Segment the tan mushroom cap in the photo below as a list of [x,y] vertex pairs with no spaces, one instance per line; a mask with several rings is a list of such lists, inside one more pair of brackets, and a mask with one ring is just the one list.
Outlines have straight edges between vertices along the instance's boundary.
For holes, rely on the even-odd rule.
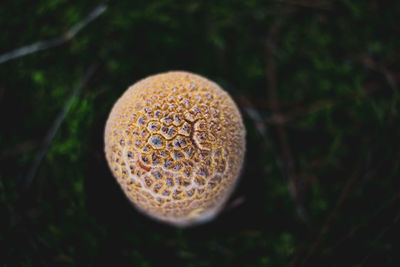
[[156,219],[178,226],[186,226],[206,221],[213,218],[220,210],[232,192],[239,177],[245,152],[245,130],[240,112],[230,96],[215,83],[201,76],[189,72],[175,71],[150,76],[130,86],[114,105],[107,121],[104,135],[106,159],[113,174],[128,198],[139,210]]

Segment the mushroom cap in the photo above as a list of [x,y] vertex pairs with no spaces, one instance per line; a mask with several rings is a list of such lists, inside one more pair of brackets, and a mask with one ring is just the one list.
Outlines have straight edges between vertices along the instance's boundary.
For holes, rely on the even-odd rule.
[[142,212],[156,219],[178,226],[186,226],[210,220],[218,213],[231,194],[238,180],[242,166],[245,152],[245,130],[240,112],[231,97],[215,83],[201,76],[188,72],[174,71],[147,77],[129,87],[114,105],[107,121],[104,134],[106,159],[115,178],[130,201]]

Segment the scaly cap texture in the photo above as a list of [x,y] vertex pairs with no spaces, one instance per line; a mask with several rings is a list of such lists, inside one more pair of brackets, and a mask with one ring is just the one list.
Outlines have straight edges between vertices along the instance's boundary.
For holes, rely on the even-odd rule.
[[130,87],[114,105],[107,121],[105,131],[105,154],[111,171],[128,198],[139,210],[156,219],[178,226],[185,226],[207,221],[217,214],[232,192],[237,181],[242,167],[245,149],[245,130],[240,112],[230,96],[215,83],[201,76],[186,72],[177,71],[154,75],[141,80]]

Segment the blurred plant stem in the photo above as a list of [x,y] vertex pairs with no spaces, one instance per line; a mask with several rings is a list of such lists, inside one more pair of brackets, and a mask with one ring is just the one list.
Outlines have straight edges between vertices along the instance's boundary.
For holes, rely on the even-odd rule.
[[107,6],[105,4],[101,4],[98,6],[83,19],[75,25],[62,35],[59,37],[37,42],[33,44],[21,47],[7,53],[0,55],[0,64],[4,63],[11,60],[44,50],[59,46],[71,40],[74,36],[91,22],[97,18],[107,10]]
[[35,176],[39,166],[44,157],[56,134],[60,126],[68,113],[69,110],[74,99],[79,95],[81,91],[92,77],[97,67],[94,63],[88,69],[82,80],[78,84],[72,91],[70,96],[65,103],[63,108],[58,115],[54,121],[45,138],[35,159],[31,165],[26,176],[24,178],[23,182],[27,190],[32,182]]

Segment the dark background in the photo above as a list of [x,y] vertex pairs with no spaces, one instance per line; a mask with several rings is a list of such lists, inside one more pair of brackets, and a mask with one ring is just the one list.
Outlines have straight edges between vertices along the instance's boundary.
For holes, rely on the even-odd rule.
[[[399,229],[400,210],[399,163],[400,155],[399,94],[400,72],[400,1],[357,0],[328,1],[297,0],[195,1],[168,0],[148,1],[113,1],[109,2],[53,0],[27,1],[9,0],[0,3],[0,58],[24,46],[39,42],[41,50],[0,63],[0,265],[8,266],[234,266],[399,266],[399,240],[395,233]],[[210,223],[187,229],[179,229],[158,223],[138,213],[125,198],[108,169],[103,155],[103,132],[106,118],[113,104],[129,85],[146,76],[170,70],[186,70],[203,75],[217,82],[230,93],[242,111],[247,131],[246,161],[240,184],[220,216]],[[83,25],[77,34],[70,35],[77,25]],[[91,16],[93,10],[104,11]]]

